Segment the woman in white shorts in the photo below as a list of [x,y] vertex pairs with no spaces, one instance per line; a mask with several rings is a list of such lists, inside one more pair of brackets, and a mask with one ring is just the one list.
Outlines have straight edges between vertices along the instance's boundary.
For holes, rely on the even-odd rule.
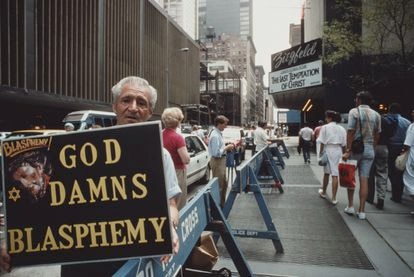
[[319,136],[317,140],[320,144],[320,157],[325,151],[328,158],[328,163],[324,167],[324,174],[322,187],[323,188],[319,189],[319,194],[322,198],[326,198],[326,191],[329,181],[329,176],[332,175],[332,199],[331,197],[332,204],[336,205],[338,202],[336,198],[338,187],[338,178],[339,174],[338,169],[338,165],[342,157],[343,152],[346,146],[346,130],[341,126],[336,123],[341,121],[341,117],[339,113],[334,111],[329,110],[325,112],[325,116],[327,124],[323,126],[320,131]]

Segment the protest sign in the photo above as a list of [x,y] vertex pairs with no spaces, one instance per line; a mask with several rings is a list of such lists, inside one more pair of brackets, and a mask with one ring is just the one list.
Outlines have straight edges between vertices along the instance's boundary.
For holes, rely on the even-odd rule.
[[7,246],[13,266],[59,263],[70,263],[103,260],[126,259],[134,257],[142,257],[157,256],[172,253],[172,246],[168,202],[163,167],[163,151],[160,134],[161,128],[160,122],[143,123],[48,136],[22,138],[4,141],[2,145],[3,171],[3,187],[6,216],[6,232]]

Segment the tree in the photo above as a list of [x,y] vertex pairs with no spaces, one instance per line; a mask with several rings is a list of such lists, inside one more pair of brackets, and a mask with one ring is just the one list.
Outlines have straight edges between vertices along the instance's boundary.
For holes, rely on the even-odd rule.
[[[367,34],[365,40],[365,44],[370,50],[377,51],[381,55],[386,53],[385,51],[396,54],[399,58],[399,62],[405,71],[409,69],[411,63],[409,56],[413,54],[414,50],[412,38],[413,34],[414,20],[414,0],[368,0],[364,6],[363,10],[364,20],[364,26],[367,31]],[[410,45],[412,49],[408,49]]]
[[[324,64],[333,71],[340,72],[344,68],[351,69],[345,81],[347,86],[355,90],[372,87],[379,83],[388,81],[392,76],[407,79],[409,70],[413,68],[414,48],[414,0],[359,0],[355,1],[341,0],[336,0],[333,8],[334,18],[324,24]],[[330,82],[338,81],[331,78]]]
[[335,2],[335,18],[329,21],[324,23],[324,33],[323,37],[324,43],[324,63],[329,66],[332,67],[343,62],[349,61],[353,57],[360,54],[361,50],[361,1],[337,0]]

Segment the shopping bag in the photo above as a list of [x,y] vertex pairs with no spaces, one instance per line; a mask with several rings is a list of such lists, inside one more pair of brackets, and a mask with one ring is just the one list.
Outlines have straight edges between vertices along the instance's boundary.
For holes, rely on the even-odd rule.
[[346,160],[348,161],[341,160],[338,166],[339,172],[339,182],[341,187],[344,187],[350,189],[354,189],[356,185],[355,173],[356,171],[357,165],[357,161],[355,160]]
[[406,151],[404,152],[398,156],[397,157],[395,161],[395,168],[400,171],[404,171],[406,167],[406,164],[408,159],[408,155],[409,151]]
[[318,165],[322,166],[326,166],[328,163],[328,157],[325,151],[323,151],[323,153],[318,157],[317,162],[318,160]]

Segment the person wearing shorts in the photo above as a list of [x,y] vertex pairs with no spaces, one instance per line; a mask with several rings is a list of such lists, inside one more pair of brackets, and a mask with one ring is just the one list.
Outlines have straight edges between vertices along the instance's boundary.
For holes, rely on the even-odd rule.
[[[368,106],[372,100],[371,94],[367,91],[362,91],[357,94],[355,99],[356,107],[349,111],[348,119],[347,142],[347,147],[342,158],[345,160],[350,159],[357,160],[357,164],[360,184],[359,196],[360,202],[359,208],[357,213],[357,217],[362,220],[366,219],[365,208],[365,204],[368,194],[368,180],[375,153],[374,148],[378,140],[381,129],[381,122],[380,115]],[[362,136],[364,144],[364,149],[363,153],[352,153],[351,147],[352,141]],[[355,210],[353,206],[354,189],[348,189],[348,205],[345,209],[344,212],[350,215],[355,215]]]

